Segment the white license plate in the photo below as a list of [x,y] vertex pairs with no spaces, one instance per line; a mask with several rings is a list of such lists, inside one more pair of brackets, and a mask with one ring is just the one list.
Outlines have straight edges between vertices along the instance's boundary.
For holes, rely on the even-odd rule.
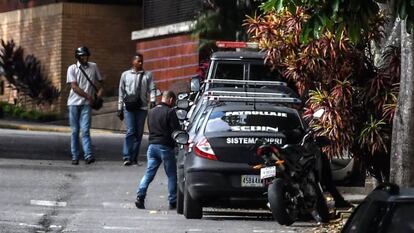
[[276,176],[276,166],[273,166],[269,167],[265,167],[260,169],[260,179],[264,179],[274,177]]
[[241,186],[244,187],[263,187],[263,185],[262,183],[259,175],[242,175],[241,178]]

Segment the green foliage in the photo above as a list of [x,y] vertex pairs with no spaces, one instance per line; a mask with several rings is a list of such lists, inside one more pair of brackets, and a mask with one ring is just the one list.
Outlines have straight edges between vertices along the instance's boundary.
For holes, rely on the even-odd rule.
[[[362,39],[368,36],[371,25],[376,23],[379,11],[379,7],[376,0],[351,0],[347,1],[343,0],[268,0],[261,5],[261,9],[266,13],[273,11],[280,12],[286,9],[293,14],[298,6],[299,7],[303,8],[306,13],[311,16],[306,22],[304,22],[302,34],[300,38],[302,42],[306,43],[313,39],[319,39],[322,34],[327,30],[338,36],[338,37],[344,33],[347,33],[349,38],[353,43],[357,43]],[[399,10],[395,9],[399,16],[403,19],[407,17],[407,3],[411,4],[414,1],[408,0],[397,0],[397,5]],[[411,13],[414,17],[414,11]]]
[[13,41],[14,40],[6,42],[1,39],[2,48],[0,51],[0,66],[4,71],[4,76],[8,82],[17,88],[19,92],[30,97],[37,105],[45,103],[50,104],[59,97],[60,92],[48,79],[43,72],[39,61],[33,55],[23,56],[23,50],[21,47],[17,47]]
[[[245,25],[252,41],[258,42],[260,47],[267,53],[266,62],[274,68],[279,70],[285,78],[295,83],[299,93],[307,101],[304,116],[308,118],[318,109],[325,108],[325,113],[319,122],[314,122],[311,126],[319,131],[320,135],[328,136],[332,143],[330,147],[325,148],[327,153],[332,156],[341,156],[345,150],[356,156],[367,153],[373,155],[389,152],[391,136],[391,118],[395,109],[396,97],[398,93],[398,84],[400,75],[399,66],[399,48],[389,47],[383,58],[384,64],[379,67],[375,67],[371,58],[366,52],[371,39],[380,38],[382,34],[381,27],[384,22],[380,14],[366,31],[356,44],[351,41],[348,30],[344,30],[338,35],[327,27],[311,40],[305,42],[301,39],[304,31],[309,31],[308,24],[313,17],[309,13],[311,8],[297,7],[294,11],[285,7],[279,8],[275,7],[261,16],[247,17]],[[340,11],[342,0],[337,6],[334,0],[332,9]],[[329,22],[322,18],[320,21],[328,26]],[[333,25],[340,25],[335,21]],[[285,3],[294,1],[281,1]],[[311,3],[316,1],[306,1]]]
[[33,110],[26,111],[23,107],[15,105],[10,104],[5,102],[0,102],[0,109],[2,109],[5,118],[6,117],[21,119],[33,121],[38,121],[43,122],[52,121],[58,119],[58,114],[53,112],[45,113]]

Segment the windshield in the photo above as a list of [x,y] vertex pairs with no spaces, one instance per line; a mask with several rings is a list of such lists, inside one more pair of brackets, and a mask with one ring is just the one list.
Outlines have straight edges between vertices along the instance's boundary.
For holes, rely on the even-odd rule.
[[268,133],[281,132],[301,128],[301,123],[297,114],[284,112],[285,111],[217,111],[210,114],[206,127],[206,132],[270,132]]

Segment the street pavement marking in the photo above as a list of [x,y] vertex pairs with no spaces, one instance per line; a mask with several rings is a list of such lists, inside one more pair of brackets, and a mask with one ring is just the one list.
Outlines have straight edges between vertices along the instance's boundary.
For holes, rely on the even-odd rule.
[[118,202],[102,202],[103,207],[106,208],[120,208],[118,207],[130,209],[132,208],[136,208],[134,203],[126,202],[122,203]]
[[188,229],[187,233],[188,232],[202,232],[202,229]]
[[112,226],[104,226],[103,229],[108,230],[142,230],[142,227],[128,227]]
[[31,205],[48,206],[67,207],[65,206],[67,206],[67,202],[48,201],[46,200],[31,200],[30,203]]
[[19,226],[29,227],[43,229],[43,226],[39,225],[31,224],[23,223],[19,223]]

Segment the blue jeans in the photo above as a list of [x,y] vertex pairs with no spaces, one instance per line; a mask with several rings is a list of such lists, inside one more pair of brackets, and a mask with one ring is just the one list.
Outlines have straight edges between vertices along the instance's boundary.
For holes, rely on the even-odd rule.
[[137,197],[145,199],[147,190],[149,185],[154,178],[158,169],[162,162],[164,163],[164,169],[168,178],[168,193],[169,191],[168,199],[170,204],[176,203],[177,181],[177,171],[175,153],[174,148],[167,146],[159,144],[150,144],[148,148],[147,154],[147,158],[148,162],[146,171],[138,187],[137,192]]
[[69,110],[69,123],[72,131],[71,136],[71,148],[72,160],[78,160],[80,155],[79,134],[81,131],[82,144],[84,155],[84,159],[88,159],[92,157],[91,140],[90,134],[91,118],[91,107],[88,105],[81,105],[77,106],[73,105],[68,106]]
[[123,159],[132,161],[136,160],[138,155],[142,139],[144,129],[145,121],[147,114],[147,110],[143,110],[131,111],[124,110],[125,121],[125,125],[127,129],[126,135],[123,146]]

